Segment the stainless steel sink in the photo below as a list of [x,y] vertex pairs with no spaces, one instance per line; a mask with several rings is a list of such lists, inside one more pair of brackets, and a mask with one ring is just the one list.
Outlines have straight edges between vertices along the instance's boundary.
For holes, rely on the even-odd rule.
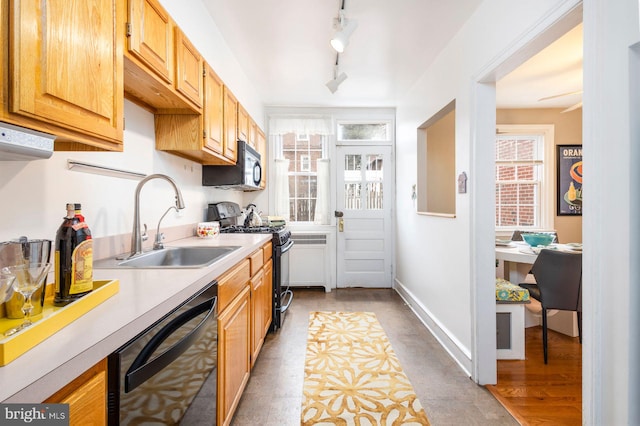
[[159,268],[198,268],[210,266],[210,265],[240,248],[240,246],[218,246],[214,247],[196,246],[187,246],[185,247],[165,247],[164,249],[151,251],[129,259],[119,260],[115,258],[103,259],[94,261],[93,267],[97,269],[124,268],[144,268],[148,269]]

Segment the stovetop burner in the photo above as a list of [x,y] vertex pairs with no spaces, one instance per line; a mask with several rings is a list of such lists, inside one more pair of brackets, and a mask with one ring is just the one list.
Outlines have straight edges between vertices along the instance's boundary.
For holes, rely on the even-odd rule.
[[272,239],[274,246],[283,246],[288,243],[291,237],[291,232],[284,226],[272,227],[274,226],[268,226],[248,227],[240,225],[232,225],[221,228],[220,233],[265,233],[272,234]]
[[264,226],[248,227],[241,225],[233,225],[224,227],[219,232],[226,233],[274,233],[279,231],[285,228],[284,226],[276,227]]

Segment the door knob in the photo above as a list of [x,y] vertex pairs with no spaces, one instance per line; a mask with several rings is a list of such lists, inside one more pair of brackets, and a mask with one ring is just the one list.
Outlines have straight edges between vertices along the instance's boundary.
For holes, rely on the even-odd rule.
[[342,218],[344,214],[342,211],[334,211],[334,216],[338,218]]

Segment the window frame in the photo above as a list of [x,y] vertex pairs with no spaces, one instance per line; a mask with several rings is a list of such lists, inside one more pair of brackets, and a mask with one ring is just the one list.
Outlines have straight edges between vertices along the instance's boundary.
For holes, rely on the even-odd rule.
[[[317,169],[315,172],[311,170],[311,156],[306,154],[300,154],[300,161],[302,164],[302,157],[306,157],[308,160],[308,170],[304,170],[290,171],[287,174],[287,179],[294,177],[298,178],[303,177],[311,178],[313,177],[317,177]],[[293,193],[289,192],[289,203],[299,200],[307,200],[310,206],[317,201],[317,193],[315,198],[311,197],[300,197],[298,193]],[[321,158],[325,158],[328,154],[329,150],[329,141],[326,135],[318,135],[321,139]],[[310,144],[312,135],[293,132],[288,133],[293,134],[296,142],[303,142]],[[289,215],[287,219],[288,224],[313,224],[315,220],[296,220]],[[284,155],[285,150],[283,144],[279,144],[279,146],[273,148],[276,149],[274,158],[285,158]],[[297,149],[293,152],[299,152]],[[294,189],[298,189],[296,185]]]
[[[499,235],[510,235],[515,229],[522,229],[534,231],[539,230],[555,229],[554,223],[555,203],[555,161],[554,157],[555,149],[554,131],[555,125],[536,125],[526,124],[508,125],[500,124],[496,126],[496,138],[494,141],[494,149],[495,151],[498,136],[510,135],[515,136],[539,136],[543,138],[542,147],[543,151],[542,160],[542,164],[543,170],[541,174],[540,191],[540,210],[539,225],[531,227],[513,226],[495,226],[496,233]],[[494,188],[494,200],[497,195]],[[497,176],[495,176],[494,180],[497,185]],[[494,171],[496,163],[494,154]]]

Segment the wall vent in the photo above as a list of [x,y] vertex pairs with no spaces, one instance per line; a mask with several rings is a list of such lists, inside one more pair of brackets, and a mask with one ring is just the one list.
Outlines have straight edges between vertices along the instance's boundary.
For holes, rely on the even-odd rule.
[[327,239],[327,234],[292,234],[291,237],[295,244],[306,245],[326,245]]

